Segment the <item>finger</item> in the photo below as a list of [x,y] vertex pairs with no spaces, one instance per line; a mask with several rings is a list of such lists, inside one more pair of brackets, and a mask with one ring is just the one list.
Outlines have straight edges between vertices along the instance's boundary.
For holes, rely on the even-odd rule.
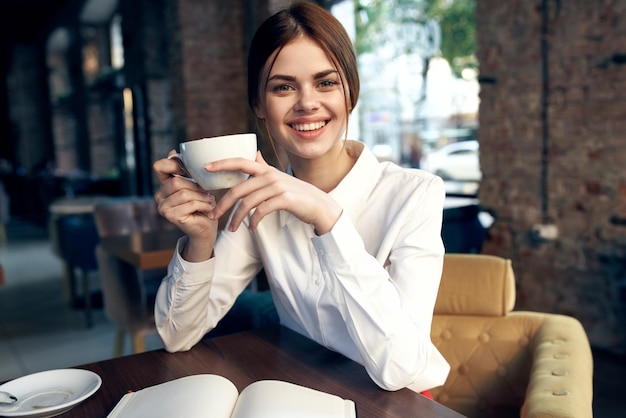
[[[244,159],[237,158],[220,160],[213,163],[208,163],[204,166],[207,170],[212,172],[226,170],[231,171],[235,171],[239,170],[251,175],[249,179],[233,187],[220,196],[217,209],[212,215],[213,220],[219,218],[231,208],[235,204],[237,200],[247,195],[261,186],[258,181],[252,181],[262,175],[276,170],[273,167],[266,163],[259,151],[257,151],[256,158],[254,162]],[[243,165],[249,167],[249,169],[244,168]]]
[[189,218],[199,214],[208,220],[207,214],[211,212],[215,207],[216,203],[214,197],[203,193],[199,193],[186,189],[182,189],[165,199],[159,199],[158,208],[159,212],[168,220],[176,224],[185,224],[189,222]]
[[[209,202],[214,204],[216,201],[215,197],[202,189],[190,187],[169,187],[169,184],[160,188],[155,195],[158,202],[164,205],[172,206],[191,201]],[[181,183],[186,181],[178,179],[176,180],[173,179],[170,183],[174,183],[176,182]]]
[[162,183],[158,191],[160,196],[165,199],[181,190],[187,190],[192,193],[195,193],[200,199],[203,196],[207,195],[211,196],[211,194],[201,188],[195,183],[180,177],[170,177]]
[[166,182],[162,183],[160,187],[155,194],[155,199],[159,205],[160,205],[167,201],[167,204],[172,205],[182,202],[191,200],[208,201],[215,201],[215,197],[210,193],[200,188],[197,184],[179,177],[171,177]]
[[216,204],[213,202],[195,200],[191,200],[172,206],[165,208],[164,209],[167,218],[177,224],[186,225],[191,223],[195,219],[199,217],[204,221],[211,221],[207,215],[213,208]]
[[[277,210],[284,210],[293,211],[293,205],[294,203],[293,196],[289,191],[289,185],[284,180],[291,181],[291,177],[272,167],[262,177],[255,177],[239,185],[237,185],[242,188],[236,192],[242,194],[241,202],[233,214],[231,221],[232,230],[236,230],[247,215],[251,212],[251,224],[250,226],[253,230],[263,218],[268,214]],[[230,197],[237,198],[237,194],[233,193]],[[219,202],[217,208],[219,208],[221,202]]]
[[259,163],[266,164],[264,165],[269,165],[264,159],[260,151],[257,151],[255,161]]
[[[243,198],[232,215],[230,224],[229,225],[229,230],[233,231],[237,230],[247,215],[253,212],[252,216],[255,220],[254,225],[250,225],[253,230],[265,216],[272,211],[272,206],[278,209],[280,208],[279,199],[273,187],[264,187],[257,190]],[[273,202],[273,204],[269,204],[269,202]]]
[[172,175],[177,174],[182,174],[181,168],[177,161],[170,159],[165,158],[157,160],[153,164],[153,170],[156,174],[158,179],[161,184],[167,181]]
[[243,158],[230,158],[216,161],[205,164],[204,168],[209,172],[228,171],[241,171],[252,176],[257,176],[263,173],[269,165],[263,159],[258,151],[254,161]]
[[231,209],[235,205],[237,201],[249,195],[255,191],[265,186],[267,182],[263,177],[254,177],[254,176],[233,187],[224,194],[218,201],[218,203],[215,209],[209,216],[213,219],[218,219]]
[[209,172],[230,171],[241,171],[251,175],[254,175],[257,171],[255,166],[257,163],[253,161],[242,158],[230,158],[207,163],[204,166],[205,170]]

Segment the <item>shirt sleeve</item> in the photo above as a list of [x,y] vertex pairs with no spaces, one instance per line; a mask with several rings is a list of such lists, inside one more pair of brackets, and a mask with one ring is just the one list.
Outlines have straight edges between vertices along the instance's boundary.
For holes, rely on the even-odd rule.
[[183,237],[178,241],[174,255],[167,269],[167,273],[158,290],[155,302],[155,325],[167,351],[173,352],[189,350],[208,332],[213,329],[230,309],[239,295],[250,282],[258,271],[258,261],[247,249],[251,245],[247,228],[243,227],[234,233],[221,232],[215,246],[216,257],[203,262],[193,263],[184,260],[180,254],[180,249],[187,238]]
[[[391,391],[403,388],[423,379],[428,370],[433,351],[440,357],[430,338],[432,317],[442,271],[444,250],[441,238],[441,228],[445,191],[442,180],[434,176],[421,193],[412,194],[409,200],[398,205],[398,210],[390,223],[383,226],[385,239],[389,248],[376,255],[368,253],[360,235],[349,216],[342,215],[333,229],[327,234],[313,239],[327,287],[339,310],[368,374],[381,387]],[[430,381],[425,388],[438,386]]]

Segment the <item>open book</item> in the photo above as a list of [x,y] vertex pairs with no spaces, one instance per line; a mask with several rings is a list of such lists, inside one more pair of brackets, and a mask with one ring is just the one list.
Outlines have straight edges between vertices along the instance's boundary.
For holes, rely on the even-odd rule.
[[187,418],[314,418],[356,418],[356,408],[353,401],[343,399],[338,396],[283,381],[271,380],[258,381],[249,385],[239,394],[237,389],[231,381],[221,376],[212,374],[199,374],[173,380],[124,395],[107,418],[129,418],[133,417],[170,418],[174,417]]

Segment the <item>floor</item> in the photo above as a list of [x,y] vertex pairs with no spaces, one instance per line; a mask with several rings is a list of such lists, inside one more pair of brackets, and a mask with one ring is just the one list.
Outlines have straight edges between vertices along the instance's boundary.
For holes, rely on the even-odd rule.
[[[112,358],[115,328],[106,318],[101,308],[93,310],[93,326],[88,329],[83,309],[71,308],[66,297],[63,280],[63,266],[60,260],[53,252],[45,229],[25,222],[14,221],[7,228],[7,242],[0,243],[0,263],[4,268],[5,283],[0,289],[0,382],[35,372],[56,368],[62,368]],[[147,349],[162,348],[161,342],[154,334],[146,339]],[[99,280],[97,272],[90,275],[93,288],[99,289]],[[124,354],[130,354],[130,341],[126,341]]]
[[[112,358],[114,335],[114,327],[109,323],[101,308],[94,311],[92,327],[87,329],[83,310],[70,307],[65,296],[62,277],[63,273],[62,263],[52,250],[45,229],[27,222],[13,221],[7,228],[7,242],[0,242],[0,261],[5,273],[5,284],[0,287],[0,382],[43,370],[70,367],[90,362]],[[626,372],[626,357],[594,349],[594,417],[599,418],[625,417],[626,409],[626,395],[622,382]],[[155,349],[163,347],[155,334],[147,339],[147,349]],[[98,278],[95,272],[90,279],[98,289]],[[126,342],[125,354],[130,354],[130,342]]]

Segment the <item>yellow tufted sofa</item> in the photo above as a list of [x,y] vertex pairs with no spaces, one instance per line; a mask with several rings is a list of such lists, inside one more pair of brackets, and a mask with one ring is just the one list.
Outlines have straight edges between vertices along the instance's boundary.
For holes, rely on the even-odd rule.
[[593,360],[588,338],[580,322],[573,317],[539,312],[513,311],[515,300],[515,280],[510,260],[494,256],[473,254],[446,254],[441,285],[435,308],[431,335],[434,343],[451,365],[450,375],[443,386],[431,391],[437,401],[469,417],[476,418],[496,418],[516,417],[531,418],[592,417],[592,392]]

